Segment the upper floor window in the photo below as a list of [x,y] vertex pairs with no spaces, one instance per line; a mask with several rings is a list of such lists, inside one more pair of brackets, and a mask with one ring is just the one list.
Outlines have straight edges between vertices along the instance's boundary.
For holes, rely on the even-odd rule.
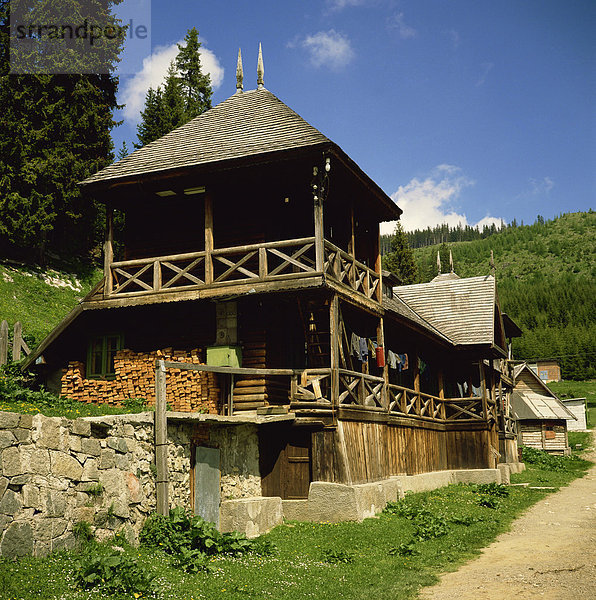
[[123,348],[123,336],[119,334],[109,334],[95,337],[91,341],[88,349],[87,368],[86,373],[88,378],[102,378],[109,379],[115,377],[115,364],[114,360],[117,352]]

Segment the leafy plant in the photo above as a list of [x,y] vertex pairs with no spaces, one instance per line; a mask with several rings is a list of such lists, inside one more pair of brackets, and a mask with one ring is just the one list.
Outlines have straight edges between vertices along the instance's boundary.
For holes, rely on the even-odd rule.
[[73,533],[78,542],[85,543],[89,542],[94,538],[91,526],[87,521],[78,521],[73,527]]
[[410,542],[400,544],[396,547],[391,547],[388,552],[390,555],[405,556],[411,556],[420,554],[420,551],[416,547],[415,543],[412,539]]
[[350,563],[354,563],[354,555],[352,552],[339,550],[325,549],[322,554],[322,561],[331,564]]
[[141,412],[147,409],[147,399],[138,397],[140,398],[128,398],[124,400],[123,404],[124,408],[132,412]]
[[91,486],[86,490],[86,493],[92,496],[97,497],[103,494],[104,490],[104,486],[99,482],[98,483]]
[[522,461],[529,464],[533,464],[544,470],[555,471],[567,471],[581,460],[576,455],[564,456],[558,456],[552,455],[543,450],[541,450],[529,447],[522,447]]
[[150,592],[152,588],[152,581],[154,577],[141,566],[137,564],[129,557],[116,550],[111,549],[104,553],[95,548],[92,553],[88,551],[75,565],[75,580],[82,589],[93,589],[97,588],[105,594],[121,595],[134,593],[143,594]]
[[429,513],[422,513],[415,518],[416,526],[413,536],[417,540],[422,541],[443,536],[449,533],[449,526],[447,521],[443,518]]
[[208,555],[228,554],[238,556],[251,552],[256,554],[272,552],[273,545],[260,540],[250,540],[244,535],[237,532],[225,533],[220,533],[213,524],[198,516],[189,516],[183,508],[177,507],[170,510],[168,516],[154,514],[149,517],[145,523],[139,537],[141,544],[158,548],[169,554],[179,554],[181,548],[198,551]]
[[481,506],[493,509],[498,509],[501,505],[501,501],[498,497],[487,495],[480,495],[478,499],[477,498],[477,503]]
[[504,485],[495,483],[491,483],[487,484],[478,484],[474,485],[474,490],[479,493],[483,495],[493,496],[498,497],[507,497],[510,495],[510,491],[508,487]]
[[174,555],[171,565],[188,573],[206,572],[210,572],[212,569],[208,563],[208,556],[202,551],[181,546],[178,553]]

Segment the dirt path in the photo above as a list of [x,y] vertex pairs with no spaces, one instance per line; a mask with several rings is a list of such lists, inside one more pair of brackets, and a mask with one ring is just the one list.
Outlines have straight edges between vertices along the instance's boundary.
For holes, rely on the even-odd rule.
[[[419,597],[425,600],[505,600],[511,598],[561,600],[581,600],[596,599],[596,465],[585,476],[534,505],[521,517],[515,521],[510,532],[500,535],[495,542],[485,549],[480,557],[463,566],[457,572],[445,574],[438,585],[423,590]],[[590,459],[595,459],[593,449]]]

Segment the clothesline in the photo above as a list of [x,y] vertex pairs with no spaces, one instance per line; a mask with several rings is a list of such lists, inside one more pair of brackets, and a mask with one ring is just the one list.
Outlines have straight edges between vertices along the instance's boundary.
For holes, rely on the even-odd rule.
[[[353,331],[350,336],[350,354],[358,359],[360,362],[367,363],[369,359],[369,351],[379,361],[376,351],[378,347],[376,338],[367,338],[359,336]],[[407,354],[398,353],[388,350],[387,355],[387,359],[389,368],[396,370],[400,372],[409,368],[409,362]]]

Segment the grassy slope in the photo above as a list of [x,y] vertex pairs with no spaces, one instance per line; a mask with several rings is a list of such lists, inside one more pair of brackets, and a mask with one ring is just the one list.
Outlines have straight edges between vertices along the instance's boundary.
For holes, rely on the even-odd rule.
[[[82,279],[71,273],[58,272],[51,270],[43,270],[32,267],[18,267],[4,263],[0,265],[0,319],[6,319],[11,330],[17,320],[23,324],[23,332],[25,336],[32,336],[38,344],[79,301],[82,297],[88,293],[100,276],[98,271],[92,271]],[[54,279],[54,286],[44,281],[44,277],[49,280],[50,276]],[[57,281],[68,283],[72,287],[58,285]],[[26,337],[28,342],[32,338]]]

